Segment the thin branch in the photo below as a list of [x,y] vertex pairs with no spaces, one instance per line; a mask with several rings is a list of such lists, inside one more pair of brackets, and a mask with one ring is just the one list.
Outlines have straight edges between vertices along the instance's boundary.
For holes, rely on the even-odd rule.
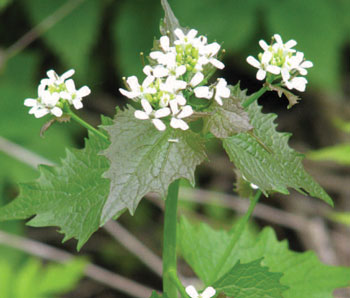
[[105,230],[115,239],[132,253],[143,263],[159,276],[162,277],[162,260],[141,242],[128,231],[117,222],[113,221],[110,221],[104,225]]
[[[53,261],[60,263],[64,263],[74,258],[75,256],[67,252],[33,240],[18,236],[15,236],[2,231],[0,231],[0,243],[11,247],[46,260]],[[103,284],[109,287],[134,297],[141,298],[148,298],[153,290],[148,287],[135,282],[117,274],[113,273],[94,264],[88,264],[85,269],[85,275],[90,278]]]
[[24,35],[17,41],[5,50],[4,57],[5,55],[5,60],[10,58],[14,56],[20,52],[35,40],[42,34],[46,32],[58,22],[70,13],[85,1],[83,0],[70,0],[64,4],[53,13],[47,17],[41,22]]

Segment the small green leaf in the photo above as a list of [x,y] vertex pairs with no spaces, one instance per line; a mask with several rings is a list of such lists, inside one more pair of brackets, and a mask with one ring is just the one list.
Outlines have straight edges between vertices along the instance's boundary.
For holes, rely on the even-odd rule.
[[218,138],[227,138],[233,135],[241,132],[245,132],[253,128],[249,122],[249,118],[248,113],[244,111],[238,98],[233,95],[229,98],[224,100],[222,106],[216,103],[217,102],[213,103],[209,112],[213,114],[207,118],[205,124],[205,129],[209,131]]
[[235,264],[233,268],[217,281],[213,286],[217,292],[223,292],[227,295],[237,298],[248,298],[263,297],[270,298],[283,297],[282,292],[289,288],[280,284],[281,273],[277,273],[269,272],[269,268],[261,265],[261,258],[248,263],[242,264],[239,262]]
[[[313,251],[299,253],[289,250],[287,241],[278,241],[274,232],[271,228],[265,228],[257,237],[245,230],[236,246],[231,253],[222,269],[222,273],[218,278],[222,277],[226,273],[239,261],[244,264],[263,258],[261,265],[268,267],[270,272],[282,273],[283,275],[280,280],[280,284],[289,288],[283,292],[283,298],[331,298],[334,290],[338,288],[350,286],[350,267],[343,267],[329,266],[321,263]],[[224,252],[232,236],[228,233],[224,231],[217,231],[204,224],[198,225],[192,225],[186,220],[182,218],[179,225],[179,247],[182,254],[186,261],[200,278],[206,283],[208,282],[208,277],[217,264]],[[258,295],[254,297],[262,297]]]
[[247,110],[254,128],[254,137],[248,133],[242,133],[223,140],[223,145],[231,160],[248,181],[258,186],[265,194],[269,192],[277,191],[288,195],[288,187],[294,188],[302,193],[306,192],[310,195],[321,199],[333,206],[332,200],[322,188],[305,170],[302,163],[303,155],[295,151],[289,147],[288,142],[290,134],[277,132],[275,129],[277,125],[273,122],[278,117],[274,114],[263,114],[259,105],[255,102],[249,106]]
[[350,165],[350,146],[349,142],[344,144],[339,144],[334,146],[322,148],[322,149],[311,151],[307,153],[307,158],[312,160],[319,161],[333,161],[343,165]]
[[[180,178],[184,178],[188,180],[194,185],[194,173],[196,166],[200,164],[206,157],[203,144],[203,140],[197,135],[190,131],[184,131],[169,129],[163,132],[157,130],[150,121],[139,120],[134,117],[134,109],[129,106],[129,109],[118,113],[114,121],[113,125],[105,127],[110,136],[111,144],[103,153],[111,162],[109,170],[105,173],[105,177],[111,179],[111,184],[110,193],[103,210],[102,220],[102,224],[112,218],[116,218],[122,211],[128,209],[132,215],[143,196],[150,192],[156,192],[165,198],[169,184]],[[170,143],[169,139],[178,140]]]
[[[108,160],[104,157],[97,154],[107,147],[107,143],[94,134],[90,134],[90,138],[86,142],[86,147],[82,150],[67,150],[67,156],[62,160],[61,165],[55,167],[43,166],[39,166],[40,176],[36,182],[23,184],[20,185],[20,195],[13,201],[0,209],[0,220],[24,219],[36,215],[28,224],[32,226],[40,227],[45,226],[57,226],[61,228],[59,231],[65,234],[64,241],[73,237],[78,239],[78,250],[88,240],[92,233],[99,229],[101,213],[109,192],[109,180],[102,178],[102,174],[109,168]],[[105,126],[112,121],[108,119],[102,119]]]

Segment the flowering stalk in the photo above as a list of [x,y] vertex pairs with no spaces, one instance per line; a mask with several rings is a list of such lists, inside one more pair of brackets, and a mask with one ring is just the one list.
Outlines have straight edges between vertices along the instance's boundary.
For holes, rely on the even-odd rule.
[[176,238],[177,216],[177,209],[179,186],[179,180],[175,180],[168,188],[168,194],[165,203],[164,225],[163,240],[163,291],[170,297],[177,297],[177,285],[173,282],[172,277],[177,276],[177,269],[176,246]]
[[246,101],[242,103],[242,107],[245,108],[246,108],[255,101],[259,99],[268,89],[268,88],[264,86],[265,87],[263,87],[259,90],[250,96]]
[[234,228],[234,233],[225,251],[215,268],[213,269],[212,274],[209,280],[208,285],[213,284],[218,277],[223,266],[238,242],[238,241],[243,233],[244,230],[248,221],[251,216],[260,197],[262,193],[259,189],[254,196],[255,197],[250,198],[250,204],[248,209],[243,218],[242,217],[238,224],[233,227],[230,232],[232,233]]

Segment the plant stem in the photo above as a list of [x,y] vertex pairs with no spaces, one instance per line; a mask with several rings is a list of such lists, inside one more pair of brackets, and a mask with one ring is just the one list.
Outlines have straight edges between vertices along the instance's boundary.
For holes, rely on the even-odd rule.
[[251,95],[246,101],[242,103],[243,108],[246,108],[251,104],[262,96],[268,89],[267,87],[262,87],[261,89]]
[[109,138],[103,133],[92,126],[88,123],[86,122],[74,113],[69,109],[67,112],[70,117],[74,120],[81,125],[94,133],[103,139],[107,142],[109,142]]
[[252,214],[255,207],[261,195],[261,191],[259,190],[258,190],[253,198],[251,198],[251,201],[248,209],[244,216],[240,220],[238,224],[231,229],[230,234],[234,230],[235,232],[232,237],[224,253],[220,259],[217,265],[212,272],[211,278],[209,280],[211,281],[206,285],[208,286],[212,285],[219,276],[220,272],[226,261],[235,247],[239,240],[241,236],[242,235],[247,223]]
[[176,247],[176,238],[177,216],[177,207],[179,187],[179,179],[170,184],[168,190],[168,194],[166,198],[165,205],[164,225],[163,240],[163,290],[169,297],[173,298],[177,297],[177,289],[176,284],[172,281],[172,276],[177,276]]
[[177,273],[174,271],[170,271],[168,276],[169,276],[171,280],[175,285],[180,293],[182,297],[183,298],[187,298],[188,296],[185,289],[180,280],[178,277]]

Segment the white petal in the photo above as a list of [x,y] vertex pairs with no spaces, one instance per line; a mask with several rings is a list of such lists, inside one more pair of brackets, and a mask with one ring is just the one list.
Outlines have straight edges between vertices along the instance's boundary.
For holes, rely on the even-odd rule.
[[136,76],[130,76],[132,77],[128,77],[127,82],[127,83],[131,90],[136,91],[134,90],[139,90],[140,86],[138,82],[138,80]]
[[36,105],[37,105],[37,99],[27,98],[26,100],[25,98],[24,104],[25,106],[32,107]]
[[191,106],[190,105],[186,105],[188,106],[183,107],[181,112],[177,115],[177,118],[181,119],[191,116],[193,114],[193,110]]
[[266,76],[266,71],[265,71],[261,69],[259,69],[257,73],[256,78],[259,80],[264,80]]
[[141,104],[144,110],[148,115],[152,113],[153,109],[151,105],[148,100],[144,99],[142,99],[141,102]]
[[174,33],[179,39],[183,39],[185,36],[183,32],[180,28],[176,28],[174,31]]
[[177,103],[182,106],[186,104],[187,102],[186,98],[185,97],[181,95],[177,95],[175,99],[176,99]]
[[150,65],[146,65],[143,69],[143,72],[148,76],[152,76],[153,74],[153,69]]
[[156,110],[154,115],[156,119],[157,118],[162,118],[167,116],[170,115],[171,112],[169,108],[161,108],[163,109]]
[[283,81],[288,81],[290,78],[290,73],[288,69],[286,68],[282,68],[281,71],[281,73]]
[[146,88],[151,84],[152,84],[155,79],[155,77],[153,76],[147,76],[144,80],[142,84],[143,89],[144,88]]
[[277,75],[281,72],[281,68],[277,66],[273,65],[268,65],[266,68],[267,71],[276,75]]
[[189,286],[187,286],[186,289],[185,288],[187,294],[192,298],[198,298],[199,296],[199,295],[195,288],[191,285]]
[[262,56],[261,59],[261,63],[263,64],[267,64],[269,61],[270,63],[270,61],[272,57],[272,53],[269,51],[265,51]]
[[278,34],[274,34],[274,38],[275,40],[278,44],[283,45],[283,42],[281,36]]
[[301,92],[304,92],[306,88],[307,80],[305,78],[301,77],[295,77],[297,78],[293,78],[292,81],[293,87],[297,90]]
[[76,91],[75,85],[73,80],[71,79],[70,79],[66,81],[65,84],[68,91],[68,92],[73,93],[77,92]]
[[163,50],[165,51],[169,51],[170,42],[168,36],[162,36],[160,39],[160,44]]
[[260,40],[259,43],[259,44],[264,51],[268,50],[269,46],[264,40]]
[[58,76],[56,72],[54,70],[51,70],[47,71],[47,76],[52,80],[56,80]]
[[208,287],[208,289],[207,287],[201,295],[202,298],[209,298],[213,297],[216,293],[215,289],[212,287]]
[[136,110],[134,113],[135,118],[143,120],[149,119],[149,115],[145,113],[146,112],[140,110]]
[[166,126],[161,120],[157,119],[153,119],[152,122],[156,128],[160,131],[164,131],[166,128]]
[[174,88],[176,91],[179,90],[186,89],[187,85],[188,84],[184,81],[180,80],[176,80],[175,82],[174,80]]
[[179,128],[182,130],[187,130],[189,127],[186,122],[180,119],[174,118],[172,118],[170,124],[170,126],[176,129]]
[[251,65],[254,67],[259,68],[260,68],[261,64],[257,59],[252,56],[248,56],[250,57],[247,57],[246,61]]
[[157,60],[161,59],[164,55],[165,54],[159,51],[154,51],[150,53],[150,57],[155,60]]
[[169,70],[164,67],[160,66],[158,67],[156,67],[153,71],[154,77],[159,78],[167,76],[169,74]]
[[285,47],[289,49],[295,46],[296,44],[297,46],[297,42],[294,40],[289,40],[285,45]]
[[222,62],[215,58],[210,58],[209,61],[213,66],[219,69],[223,69],[225,66]]
[[223,105],[223,103],[221,97],[217,95],[216,94],[214,98],[215,100],[219,105]]
[[219,51],[221,47],[217,42],[216,42],[209,44],[204,47],[205,51],[208,55],[212,56],[216,55]]
[[75,71],[74,69],[71,69],[62,74],[60,78],[61,78],[62,82],[63,81],[70,77],[74,75]]
[[35,111],[34,115],[36,118],[40,118],[48,114],[49,114],[49,110],[45,108],[43,109],[39,109]]
[[208,88],[210,87],[205,86],[201,86],[194,89],[195,96],[198,98],[204,98],[211,99],[213,95],[213,91]]
[[73,102],[72,102],[75,109],[79,109],[83,108],[83,104],[82,103],[81,98],[76,98],[78,99],[74,99]]
[[192,40],[197,35],[198,31],[194,29],[191,29],[187,34],[187,38],[190,40]]
[[131,92],[127,90],[120,88],[119,87],[119,92],[123,95],[131,99],[136,97],[139,95],[134,92]]
[[309,68],[313,67],[313,63],[310,61],[304,61],[300,66],[304,68]]
[[182,76],[186,71],[186,66],[184,65],[182,65],[176,68],[176,77]]
[[77,92],[77,96],[79,97],[83,97],[88,96],[91,92],[90,88],[86,86],[84,86],[80,88]]
[[260,188],[256,185],[252,183],[250,183],[250,187],[253,189],[258,189]]
[[61,109],[57,107],[53,107],[55,108],[51,109],[51,113],[55,116],[57,117],[61,117],[63,113]]
[[204,76],[201,72],[197,72],[192,78],[190,82],[190,85],[193,87],[197,86],[199,84],[203,81],[204,77]]
[[170,100],[169,103],[172,113],[173,114],[175,115],[176,114],[179,112],[178,103],[176,99],[172,100]]

